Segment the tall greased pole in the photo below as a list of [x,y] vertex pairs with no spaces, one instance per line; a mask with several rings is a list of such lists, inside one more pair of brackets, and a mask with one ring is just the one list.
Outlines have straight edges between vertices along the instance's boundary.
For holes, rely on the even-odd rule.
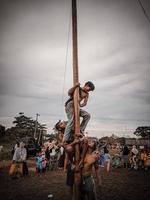
[[[73,84],[76,85],[79,81],[78,64],[78,51],[77,34],[77,5],[76,0],[72,0],[72,32],[73,50]],[[74,93],[74,113],[75,117],[74,130],[74,139],[76,134],[76,133],[80,133],[80,124],[79,107],[79,88],[77,87]],[[81,172],[79,171],[77,172],[75,172],[74,180],[73,195],[73,200],[79,200],[80,198],[80,194],[79,190],[81,178]],[[76,144],[75,149],[75,164],[76,166],[79,164],[80,158],[80,149],[79,144]]]

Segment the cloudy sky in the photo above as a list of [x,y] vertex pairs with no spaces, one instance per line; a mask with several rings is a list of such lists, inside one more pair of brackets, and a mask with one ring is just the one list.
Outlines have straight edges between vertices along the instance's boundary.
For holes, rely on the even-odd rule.
[[[92,118],[88,125],[87,130],[91,135],[103,136],[107,134],[116,133],[122,135],[129,135],[137,126],[150,125],[150,25],[137,1],[139,0],[78,0],[78,35],[79,57],[79,77],[81,85],[88,80],[93,81],[96,87],[96,91],[92,92],[86,110],[91,113]],[[64,111],[64,103],[67,98],[67,91],[72,85],[72,58],[71,27],[70,23],[71,15],[71,0],[0,0],[0,123],[9,127],[15,116],[22,111],[28,116],[35,118],[36,113],[40,113],[39,122],[46,123],[49,130],[50,131],[58,119],[66,119]],[[150,16],[150,4],[149,0],[141,0],[145,8],[148,15]]]

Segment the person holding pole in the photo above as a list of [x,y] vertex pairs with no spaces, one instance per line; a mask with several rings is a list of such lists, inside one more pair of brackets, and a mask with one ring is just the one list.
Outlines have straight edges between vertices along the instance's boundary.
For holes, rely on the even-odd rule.
[[81,123],[80,126],[80,133],[76,133],[76,136],[82,136],[87,125],[90,119],[90,114],[81,108],[87,105],[88,100],[89,96],[89,92],[94,90],[95,88],[94,84],[90,81],[87,81],[83,87],[80,87],[80,83],[78,83],[68,91],[68,94],[70,97],[65,104],[65,110],[67,115],[68,121],[65,130],[64,135],[63,142],[69,142],[71,138],[71,133],[74,126],[74,107],[73,96],[75,91],[78,86],[79,88],[79,103],[80,109],[79,114],[80,112],[80,117],[82,117],[83,118]]
[[99,151],[95,150],[97,149],[96,145],[96,141],[90,138],[88,138],[88,146],[87,151],[84,158],[82,171],[81,172],[81,187],[80,185],[81,193],[81,198],[79,199],[83,200],[87,199],[88,200],[97,200],[97,195],[96,191],[95,182],[93,176],[93,168],[94,166],[96,178],[97,184],[98,187],[101,188],[101,184],[100,169],[98,162],[99,156]]

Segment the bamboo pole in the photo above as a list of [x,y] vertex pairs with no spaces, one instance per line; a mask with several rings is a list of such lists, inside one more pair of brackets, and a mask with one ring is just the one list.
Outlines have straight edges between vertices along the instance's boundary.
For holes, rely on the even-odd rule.
[[[77,33],[77,5],[76,0],[72,0],[72,32],[73,50],[73,83],[74,85],[79,82],[78,64],[78,50]],[[79,96],[79,88],[76,88],[75,92],[74,93],[74,113],[75,117],[74,130],[74,134],[79,133],[80,133],[80,124],[79,107],[79,100],[78,102]],[[80,194],[79,190],[81,178],[81,172],[79,171],[80,172],[75,172],[74,180],[73,195],[73,200],[79,200],[80,198]],[[78,143],[75,147],[75,164],[76,166],[79,164],[80,158],[80,147]]]

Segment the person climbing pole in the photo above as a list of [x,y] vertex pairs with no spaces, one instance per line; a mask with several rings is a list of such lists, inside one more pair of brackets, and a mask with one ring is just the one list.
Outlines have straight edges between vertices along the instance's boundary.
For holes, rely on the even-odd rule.
[[80,117],[82,117],[83,118],[81,123],[80,126],[80,133],[76,133],[76,136],[82,136],[87,125],[90,119],[90,114],[81,108],[87,105],[87,104],[89,97],[89,93],[90,91],[94,91],[95,87],[93,83],[90,81],[89,81],[85,83],[83,87],[80,87],[80,83],[78,83],[68,91],[68,94],[70,97],[65,104],[65,110],[67,115],[68,121],[65,130],[64,135],[63,142],[69,142],[71,137],[72,130],[74,125],[74,107],[73,96],[75,91],[78,86],[79,88],[79,99],[80,113]]

